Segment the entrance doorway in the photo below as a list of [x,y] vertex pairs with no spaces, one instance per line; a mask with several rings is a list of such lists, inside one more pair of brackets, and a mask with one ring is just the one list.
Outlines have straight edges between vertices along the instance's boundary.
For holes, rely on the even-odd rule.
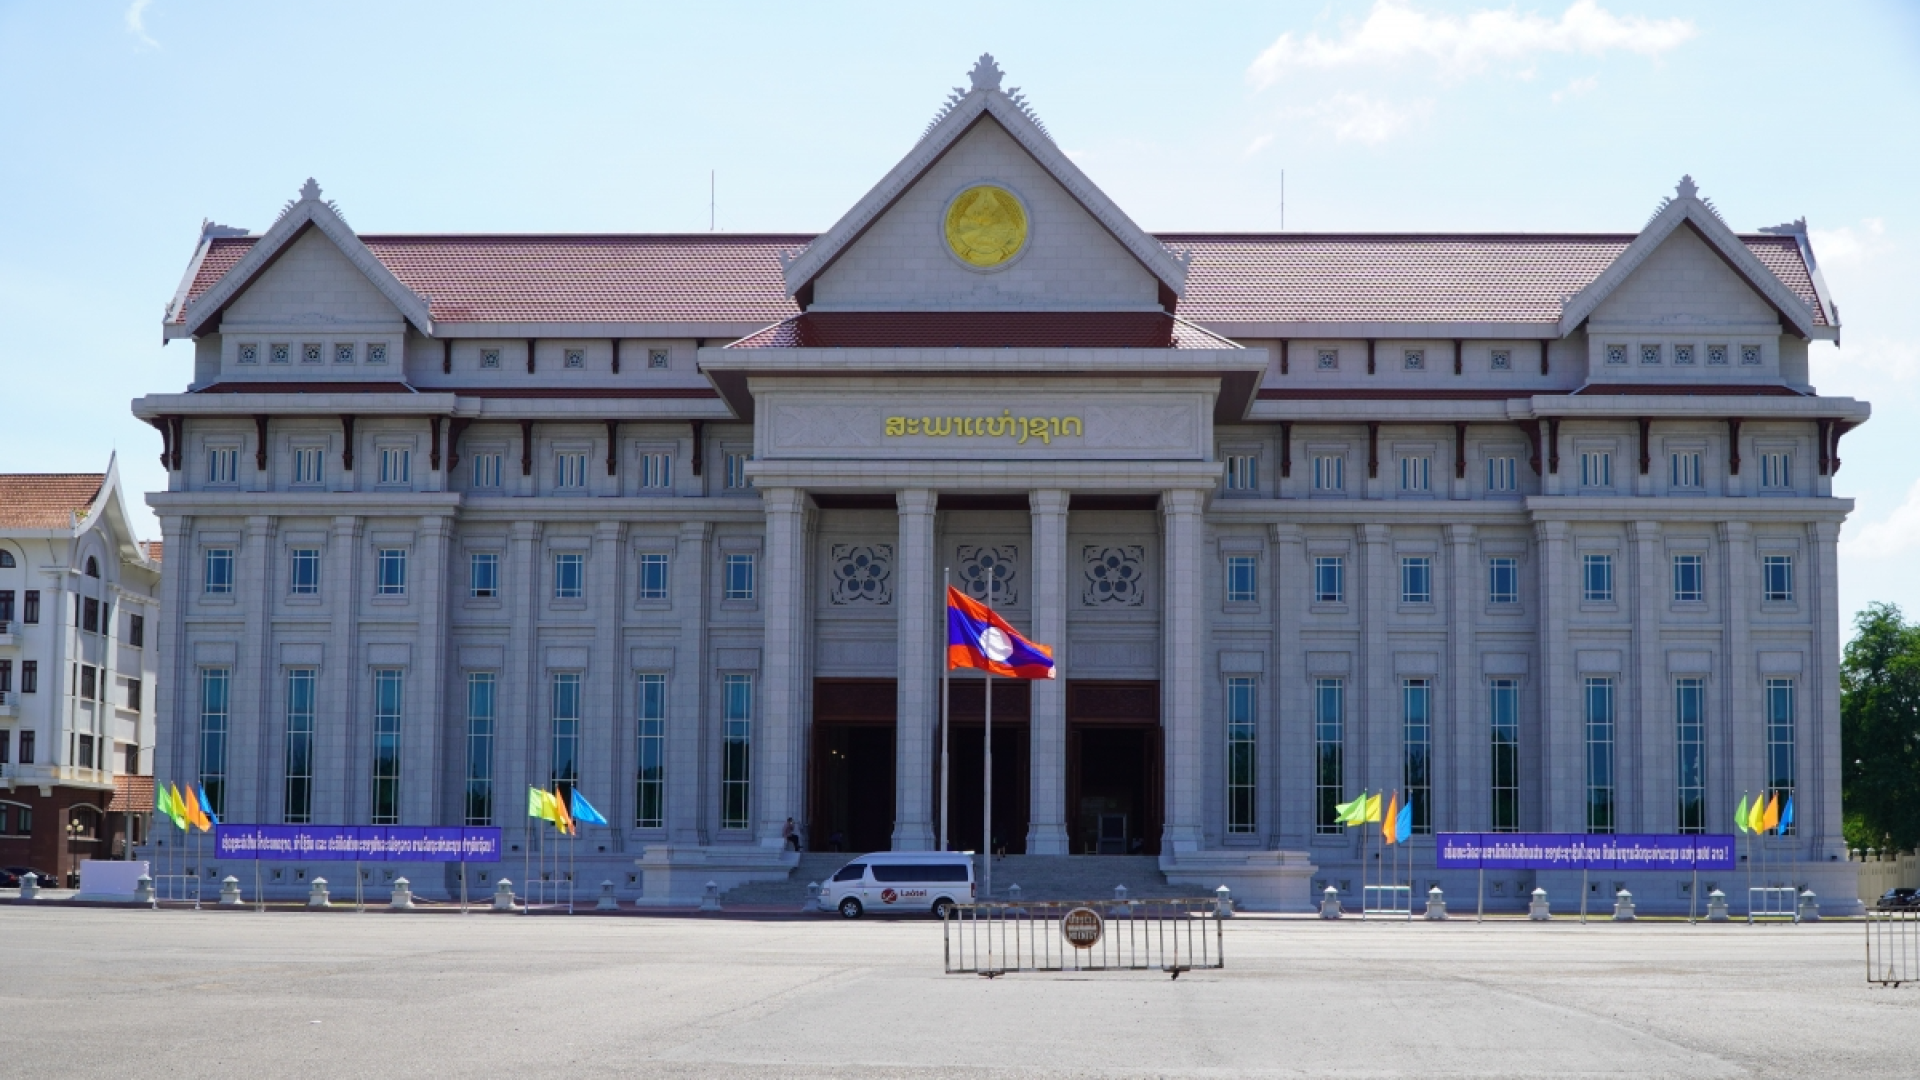
[[807,850],[857,853],[888,850],[891,846],[895,811],[895,684],[893,680],[824,680],[816,680],[814,691],[811,818],[804,833]]
[[[993,688],[992,750],[993,754],[993,844],[984,837],[984,680],[958,680],[951,683],[949,761],[952,790],[948,806],[948,848],[959,851],[1003,850],[1009,854],[1024,854],[1030,807],[1029,727],[1030,687],[1025,681],[994,679]],[[936,746],[934,768],[938,771],[938,750]]]
[[1162,819],[1163,759],[1157,682],[1093,682],[1074,680],[1067,685],[1067,796],[1069,853],[1078,854],[1158,855]]

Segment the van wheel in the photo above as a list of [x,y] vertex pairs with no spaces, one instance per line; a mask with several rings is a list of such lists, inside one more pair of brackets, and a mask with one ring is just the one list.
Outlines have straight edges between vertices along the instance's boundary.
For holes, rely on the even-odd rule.
[[849,896],[838,905],[838,911],[843,917],[850,920],[860,918],[863,913],[863,906],[859,900]]
[[945,920],[950,919],[954,902],[949,898],[943,897],[936,900],[932,906],[932,914],[936,919]]

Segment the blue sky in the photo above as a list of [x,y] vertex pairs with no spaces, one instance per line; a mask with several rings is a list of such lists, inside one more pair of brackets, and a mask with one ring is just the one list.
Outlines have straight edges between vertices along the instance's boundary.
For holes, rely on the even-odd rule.
[[1920,6],[1892,2],[1663,4],[1632,0],[1530,3],[1124,4],[715,4],[643,5],[430,3],[0,3],[0,470],[97,470],[117,447],[131,492],[162,486],[157,434],[128,415],[129,398],[189,381],[190,345],[160,346],[159,321],[205,218],[261,230],[311,174],[360,231],[675,231],[707,229],[709,170],[717,174],[717,227],[728,231],[824,229],[905,152],[980,51],[992,50],[1065,148],[1138,222],[1151,229],[1278,229],[1286,174],[1285,226],[1301,230],[1635,230],[1686,172],[1740,231],[1806,216],[1844,322],[1843,348],[1815,345],[1814,380],[1823,392],[1871,399],[1877,417],[1845,440],[1838,489],[1859,503],[1843,534],[1842,617],[1877,598],[1920,609],[1920,351],[1911,310],[1920,246]]

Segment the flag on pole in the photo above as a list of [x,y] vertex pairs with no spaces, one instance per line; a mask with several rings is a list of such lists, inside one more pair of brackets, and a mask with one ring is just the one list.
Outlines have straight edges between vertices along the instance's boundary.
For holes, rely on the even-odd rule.
[[559,794],[557,788],[550,796],[551,802],[554,812],[553,820],[557,828],[563,833],[570,835],[576,832],[574,820],[567,808],[566,802]]
[[1382,793],[1375,793],[1367,799],[1365,811],[1359,823],[1379,823],[1382,819]]
[[555,817],[550,794],[544,790],[530,786],[528,796],[528,816],[535,819],[555,821]]
[[1764,827],[1770,831],[1775,831],[1780,824],[1781,816],[1780,794],[1776,791],[1768,800],[1764,816]]
[[203,783],[198,788],[197,797],[200,811],[198,824],[202,831],[210,831],[212,827],[220,823],[212,808]]
[[1766,829],[1765,817],[1766,798],[1764,792],[1757,794],[1749,812],[1747,822],[1749,832],[1762,833]]
[[1790,792],[1787,797],[1779,820],[1778,831],[1783,834],[1791,827],[1793,820],[1793,797]]
[[1391,797],[1386,814],[1380,819],[1382,836],[1386,844],[1391,845],[1396,844],[1399,840],[1398,829],[1400,818],[1398,794],[1396,790]]
[[160,787],[160,796],[163,803],[161,810],[171,821],[177,829],[185,832],[189,826],[182,809],[181,800],[177,790],[169,785]]
[[607,826],[609,823],[600,812],[590,804],[577,788],[570,793],[571,801],[570,813],[573,819],[581,824]]
[[1364,823],[1367,795],[1364,791],[1355,800],[1335,805],[1337,823],[1343,825],[1355,825]]
[[1001,676],[1019,679],[1054,679],[1056,674],[1051,647],[1027,640],[991,609],[949,585],[947,589],[948,669],[977,668]]
[[1408,801],[1400,807],[1395,827],[1396,836],[1399,841],[1404,842],[1411,837],[1413,811],[1410,794]]
[[1744,833],[1750,832],[1748,824],[1749,813],[1747,796],[1744,792],[1734,812],[1734,822],[1739,832]]

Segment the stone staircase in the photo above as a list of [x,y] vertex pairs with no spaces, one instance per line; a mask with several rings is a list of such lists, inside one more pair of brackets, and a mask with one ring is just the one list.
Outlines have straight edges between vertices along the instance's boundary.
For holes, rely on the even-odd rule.
[[[1112,899],[1115,885],[1126,885],[1130,898],[1143,899],[1194,897],[1206,890],[1167,884],[1155,856],[1046,856],[1010,855],[993,861],[993,898],[1005,900],[1010,886],[1020,884],[1022,900]],[[748,905],[802,905],[809,882],[823,882],[855,856],[837,853],[805,853],[787,881],[746,883],[722,894],[724,903]],[[982,877],[981,856],[975,856],[976,881]]]

